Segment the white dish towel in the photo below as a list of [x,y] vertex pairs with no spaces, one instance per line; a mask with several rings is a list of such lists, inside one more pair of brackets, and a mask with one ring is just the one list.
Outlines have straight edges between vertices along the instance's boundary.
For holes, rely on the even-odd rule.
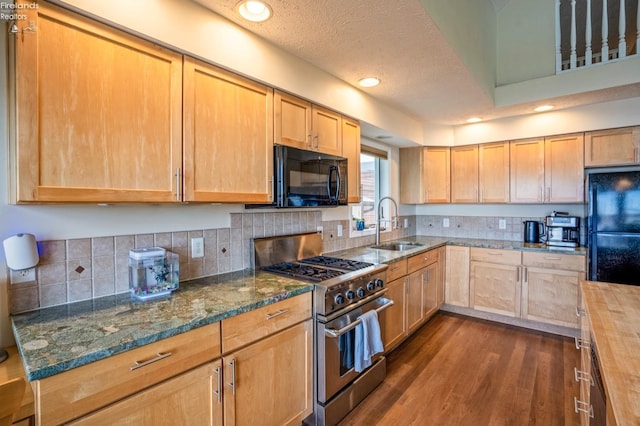
[[372,364],[371,359],[372,356],[384,350],[377,313],[374,309],[359,316],[361,323],[355,327],[355,339],[354,362],[354,368],[356,372],[360,372],[367,368]]

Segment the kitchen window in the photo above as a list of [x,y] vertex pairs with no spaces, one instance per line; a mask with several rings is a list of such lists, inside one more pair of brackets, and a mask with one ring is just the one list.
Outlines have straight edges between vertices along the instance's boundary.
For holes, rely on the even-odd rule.
[[[382,194],[388,193],[388,185],[389,176],[388,169],[387,152],[385,151],[363,145],[361,149],[360,160],[360,164],[361,202],[350,206],[351,219],[350,236],[354,237],[368,235],[373,235],[375,232],[377,213],[376,208],[380,199]],[[383,209],[383,218],[387,219],[391,213],[387,209]],[[384,224],[388,222],[382,222],[381,232],[385,231]]]

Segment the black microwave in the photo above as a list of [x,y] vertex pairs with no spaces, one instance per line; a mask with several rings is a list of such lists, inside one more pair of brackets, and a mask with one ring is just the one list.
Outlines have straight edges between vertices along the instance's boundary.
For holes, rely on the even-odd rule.
[[280,145],[274,145],[274,204],[268,205],[246,205],[247,208],[266,207],[288,208],[305,207],[333,207],[341,205],[347,205],[347,159],[342,157]]

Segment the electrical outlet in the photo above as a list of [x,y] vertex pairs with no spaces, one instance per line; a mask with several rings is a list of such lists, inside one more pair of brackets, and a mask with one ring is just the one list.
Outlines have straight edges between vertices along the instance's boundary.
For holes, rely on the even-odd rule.
[[338,237],[342,237],[343,233],[343,229],[342,225],[338,224],[337,227],[337,235]]
[[502,230],[506,229],[506,220],[504,219],[500,219],[499,222],[499,229],[504,229]]
[[443,221],[443,226],[444,228],[448,228],[450,224],[449,222],[449,218],[444,218]]
[[405,218],[404,221],[403,225],[405,229],[408,228],[409,228],[409,219]]
[[201,236],[197,238],[192,238],[191,241],[191,257],[194,258],[200,258],[204,257],[204,240]]
[[19,283],[35,281],[36,277],[35,268],[31,268],[27,269],[18,271],[10,270],[10,280],[11,284],[17,284]]

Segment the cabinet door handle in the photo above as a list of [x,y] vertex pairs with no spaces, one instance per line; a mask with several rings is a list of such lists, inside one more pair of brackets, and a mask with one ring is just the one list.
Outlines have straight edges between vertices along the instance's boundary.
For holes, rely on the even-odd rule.
[[517,271],[517,275],[516,282],[520,282],[520,270],[521,268],[519,267],[515,270]]
[[316,147],[314,148],[319,149],[319,141],[320,137],[318,133],[314,138],[315,138],[316,142]]
[[551,191],[550,187],[547,187],[547,192],[546,201],[551,201]]
[[586,311],[576,306],[576,316],[579,317],[586,316]]
[[312,138],[313,138],[312,134],[309,134],[308,137],[308,144],[310,149],[314,148],[313,147],[312,142]]
[[584,348],[585,349],[590,349],[590,342],[587,341],[579,338],[577,337],[574,338],[575,342],[575,348],[579,350]]
[[135,361],[134,365],[130,367],[131,372],[132,371],[156,362],[166,358],[172,355],[171,351],[166,353],[158,353],[154,358],[144,361]]
[[181,201],[181,170],[180,168],[176,168],[175,178],[176,180],[176,201]]
[[221,403],[221,371],[220,367],[215,368],[216,380],[216,389],[214,392],[215,395],[218,403]]
[[271,314],[267,314],[266,316],[266,320],[269,320],[277,317],[287,313],[288,311],[289,313],[289,309],[281,309],[283,310],[279,310],[276,312]]
[[231,359],[233,360],[230,360],[229,365],[231,368],[231,381],[229,385],[232,390],[232,395],[235,395],[236,387],[236,373],[235,369],[236,367],[236,363],[235,359]]
[[274,187],[274,178],[275,177],[271,176],[268,182],[269,182],[268,187],[268,201],[271,202],[273,201]]
[[576,382],[585,381],[590,382],[590,386],[594,386],[594,381],[591,375],[587,372],[581,370],[577,370],[577,367],[574,367],[574,377]]
[[585,402],[577,400],[577,397],[574,397],[574,405],[575,413],[579,414],[581,412],[587,413],[591,419],[592,418],[594,417],[593,409],[593,406]]
[[528,282],[528,268],[524,267],[523,268],[523,280],[524,282]]

